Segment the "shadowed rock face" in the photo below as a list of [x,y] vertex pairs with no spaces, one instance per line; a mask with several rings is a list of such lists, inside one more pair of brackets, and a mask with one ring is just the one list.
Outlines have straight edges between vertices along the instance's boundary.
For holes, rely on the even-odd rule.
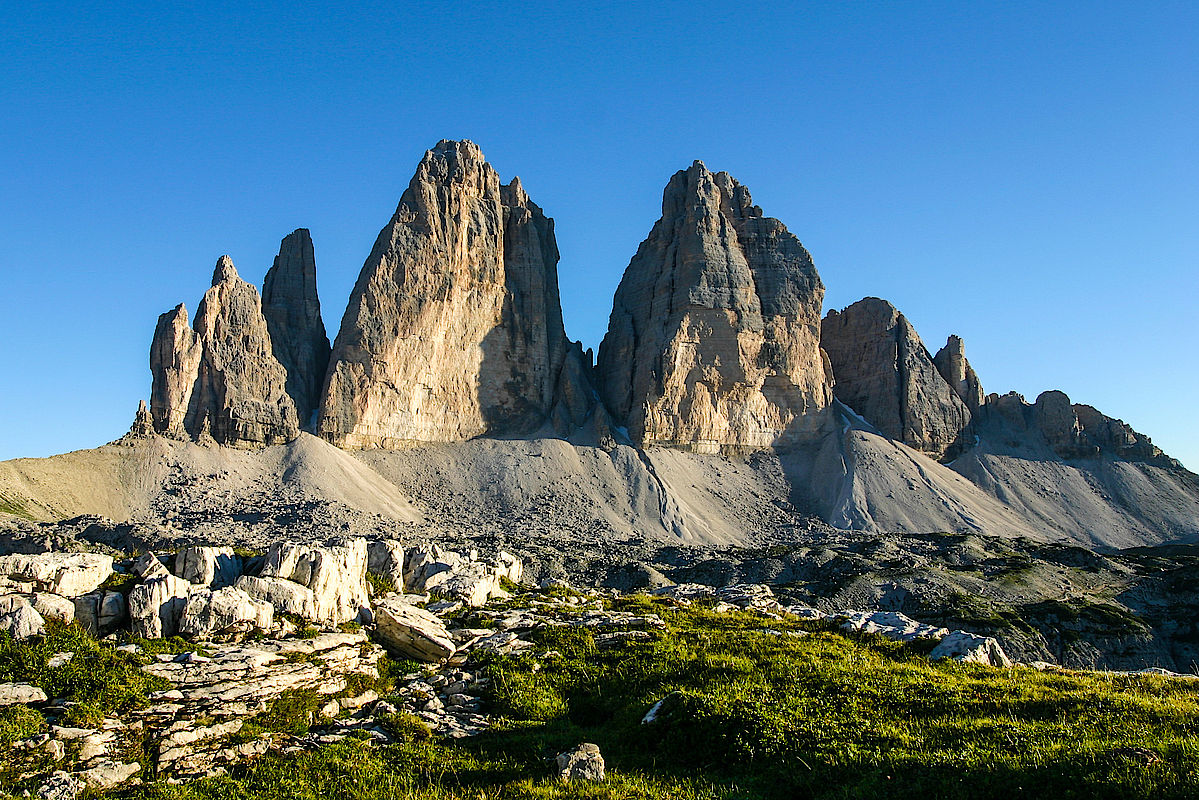
[[780,221],[763,216],[746,189],[726,173],[712,173],[699,161],[675,174],[664,191],[662,216],[629,264],[616,293],[609,328],[599,352],[597,375],[604,401],[618,424],[625,424],[636,444],[674,446],[700,451],[787,447],[827,430],[831,378],[819,346],[819,324],[824,288],[808,253]]
[[239,277],[230,259],[223,255],[216,265],[212,285],[199,305],[194,331],[189,327],[186,310],[182,305],[160,317],[151,349],[151,367],[154,380],[151,409],[156,431],[169,435],[198,437],[208,432],[220,444],[239,446],[269,445],[289,441],[299,434],[295,405],[286,391],[286,372],[273,354],[270,337],[257,290]]
[[286,389],[295,404],[301,426],[308,427],[318,406],[329,359],[330,346],[321,316],[316,283],[316,272],[313,245],[308,229],[298,229],[282,240],[279,253],[263,282],[262,309],[270,335],[273,353],[287,372]]
[[888,302],[875,298],[865,298],[839,312],[831,310],[822,323],[821,344],[828,355],[836,381],[834,391],[838,398],[886,435],[936,458],[952,457],[961,447],[963,435],[971,421],[971,411],[938,370],[915,330],[904,316]]
[[419,441],[457,441],[488,433],[522,433],[534,431],[554,415],[558,383],[570,350],[563,328],[556,273],[558,254],[551,222],[526,195],[517,179],[505,187],[474,143],[443,141],[426,154],[389,224],[382,230],[354,288],[333,349],[320,417],[319,434],[343,447],[393,447]]

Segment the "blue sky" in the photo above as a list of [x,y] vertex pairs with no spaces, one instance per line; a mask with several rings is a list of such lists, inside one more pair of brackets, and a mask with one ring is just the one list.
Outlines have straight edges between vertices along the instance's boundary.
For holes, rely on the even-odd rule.
[[697,158],[745,182],[767,214],[782,219],[811,251],[827,287],[826,308],[840,308],[868,294],[890,299],[911,319],[932,351],[957,332],[988,391],[1036,394],[1051,387],[1124,419],[1192,468],[1199,468],[1195,403],[1199,380],[1199,4],[1177,3],[690,3],[205,4],[167,10],[128,3],[7,3],[0,13],[0,459],[96,446],[122,435],[150,384],[146,353],[157,315],[183,300],[193,312],[219,255],[229,253],[245,278],[259,284],[283,236],[298,226],[312,229],[326,326],[335,333],[353,280],[425,150],[443,137],[477,141],[505,180],[518,173],[532,198],[556,219],[567,333],[597,347],[622,270],[660,212],[661,191],[670,175]]

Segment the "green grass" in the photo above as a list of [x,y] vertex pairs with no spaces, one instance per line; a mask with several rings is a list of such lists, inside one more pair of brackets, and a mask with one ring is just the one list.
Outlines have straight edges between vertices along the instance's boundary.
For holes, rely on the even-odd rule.
[[[77,710],[73,709],[71,720],[77,723],[98,722],[106,713],[127,711],[147,705],[146,695],[152,691],[168,688],[167,682],[142,672],[140,666],[149,660],[149,655],[124,653],[100,644],[78,625],[49,622],[47,626],[47,634],[22,643],[15,642],[6,634],[0,634],[0,680],[31,683],[42,688],[50,698],[66,698],[81,704]],[[54,654],[70,651],[76,655],[65,665],[52,668],[47,663]]]
[[[481,737],[456,743],[419,736],[412,718],[394,720],[402,742],[378,749],[352,740],[294,757],[267,757],[223,777],[181,786],[153,785],[122,796],[154,798],[320,798],[355,800],[471,798],[1004,798],[1187,798],[1199,795],[1199,688],[1187,681],[1041,672],[927,661],[917,650],[867,635],[844,636],[815,625],[694,609],[675,612],[653,603],[671,627],[648,641],[600,651],[587,631],[550,627],[532,636],[538,646],[533,654],[494,658],[482,667],[492,681],[488,699],[498,724]],[[609,780],[598,786],[561,785],[552,775],[552,756],[582,741],[598,743],[609,766]],[[273,710],[280,728],[310,712],[311,700],[296,698]],[[670,696],[663,719],[655,725],[639,724],[652,702]]]

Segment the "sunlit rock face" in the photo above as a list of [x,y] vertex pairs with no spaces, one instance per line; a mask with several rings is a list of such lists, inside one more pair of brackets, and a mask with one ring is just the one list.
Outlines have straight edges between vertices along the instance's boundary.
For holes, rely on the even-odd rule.
[[609,411],[637,444],[674,446],[702,452],[785,448],[827,431],[830,420],[826,411],[832,400],[830,372],[819,346],[819,328],[824,289],[810,255],[780,221],[764,216],[744,187],[726,173],[712,173],[699,161],[672,177],[664,192],[662,215],[630,263],[617,290],[608,330],[599,353],[596,378]]
[[[555,417],[580,422],[587,409],[555,413],[563,376],[586,379],[587,369],[563,370],[569,359],[584,355],[570,346],[563,329],[556,270],[558,255],[552,221],[531,201],[516,178],[506,187],[474,143],[443,141],[425,155],[389,224],[382,230],[354,288],[334,346],[320,414],[319,434],[342,447],[398,447],[413,442],[462,440],[489,433],[529,433]],[[571,386],[571,396],[590,398],[590,388]]]
[[150,410],[156,432],[168,435],[197,438],[208,434],[219,443],[243,448],[292,441],[299,433],[296,406],[286,390],[287,372],[275,357],[258,290],[240,278],[229,256],[222,256],[215,268],[212,285],[200,303],[193,328],[183,304],[160,317],[151,346],[150,358],[153,381]]

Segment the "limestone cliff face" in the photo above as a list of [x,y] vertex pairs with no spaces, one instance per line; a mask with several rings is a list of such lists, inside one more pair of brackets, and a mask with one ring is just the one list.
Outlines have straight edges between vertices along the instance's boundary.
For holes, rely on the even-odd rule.
[[948,337],[947,344],[937,352],[933,359],[934,364],[941,375],[973,414],[981,407],[985,399],[985,394],[979,378],[966,358],[962,339],[954,334]]
[[529,199],[517,180],[505,187],[474,143],[443,141],[425,155],[389,224],[382,230],[354,288],[334,345],[320,414],[319,434],[343,447],[394,447],[417,441],[459,441],[486,433],[534,431],[554,415],[563,368],[571,352],[563,329],[556,271],[558,256],[552,222]]
[[262,296],[262,309],[270,336],[273,354],[287,372],[286,388],[295,405],[301,427],[308,427],[318,406],[329,359],[330,346],[321,315],[316,283],[316,271],[313,245],[308,229],[298,229],[282,240],[279,253],[264,280]]
[[185,421],[198,375],[203,353],[203,345],[190,327],[188,313],[185,304],[181,304],[160,316],[153,337],[150,352],[150,365],[153,378],[150,409],[155,431],[177,438],[188,436]]
[[598,354],[597,377],[603,398],[616,423],[626,425],[633,440],[642,446],[665,445],[709,452],[791,446],[827,429],[832,395],[827,364],[819,348],[819,324],[824,289],[809,254],[779,220],[763,216],[746,189],[726,173],[712,173],[699,161],[673,176],[664,192],[662,215],[630,263],[616,292],[609,327]]
[[831,310],[822,323],[821,344],[832,363],[835,396],[888,436],[936,458],[952,457],[963,445],[963,438],[972,418],[970,409],[939,371],[910,322],[892,304],[877,298],[865,298],[839,312]]
[[194,330],[189,326],[186,310],[182,305],[160,317],[151,349],[153,383],[151,409],[155,430],[168,435],[198,437],[209,433],[218,443],[242,447],[284,443],[299,434],[295,405],[286,390],[286,371],[275,357],[257,289],[239,278],[231,260],[225,255],[217,262],[212,285],[199,305]]

